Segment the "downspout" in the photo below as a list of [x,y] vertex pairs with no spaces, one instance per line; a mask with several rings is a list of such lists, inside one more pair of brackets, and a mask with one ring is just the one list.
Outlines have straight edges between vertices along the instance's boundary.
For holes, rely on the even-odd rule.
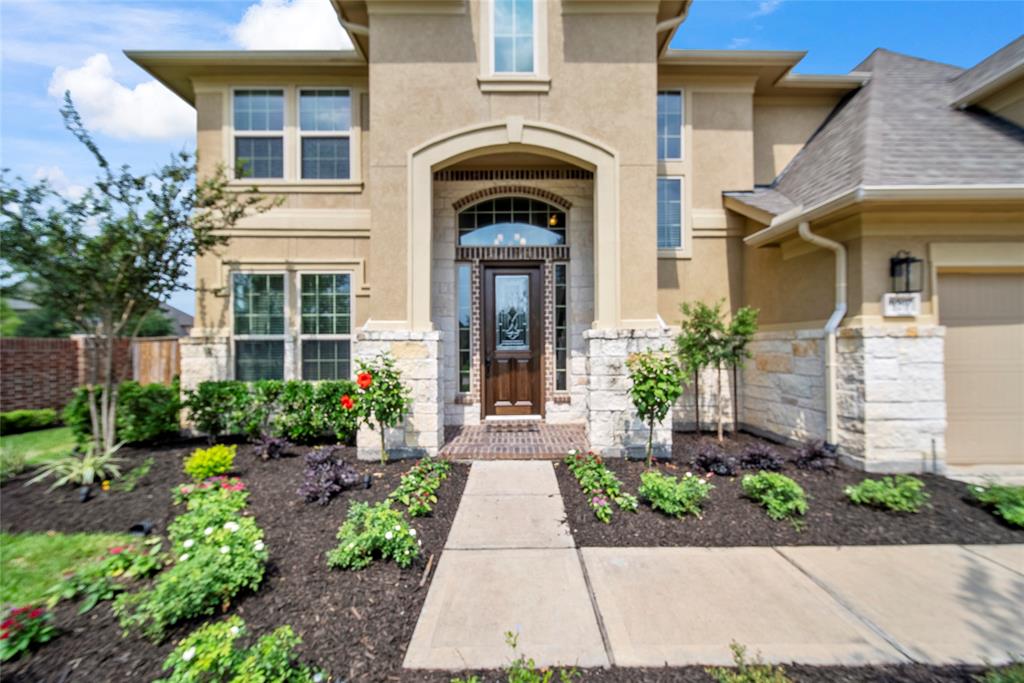
[[837,380],[837,330],[847,311],[847,263],[845,247],[840,243],[811,232],[809,222],[801,222],[798,227],[798,233],[802,239],[812,244],[832,251],[835,255],[835,307],[824,328],[826,339],[826,392],[827,444],[834,451],[838,443],[838,415],[836,390]]

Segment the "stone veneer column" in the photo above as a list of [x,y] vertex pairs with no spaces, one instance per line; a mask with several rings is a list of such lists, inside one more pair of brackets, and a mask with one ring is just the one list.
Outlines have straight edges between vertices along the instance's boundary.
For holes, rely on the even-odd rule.
[[840,330],[838,342],[839,367],[837,381],[840,440],[839,455],[868,471],[944,471],[946,416],[944,377],[944,328],[939,326],[891,325],[882,327],[846,328]]
[[[383,331],[357,331],[353,346],[353,360],[369,360],[383,352],[388,352],[395,360],[403,382],[411,391],[412,403],[404,424],[400,428],[387,430],[386,446],[392,458],[436,456],[443,444],[443,412],[441,372],[441,332]],[[362,427],[357,435],[358,458],[365,460],[375,460],[380,458],[380,441],[377,432]],[[353,372],[357,368],[353,362]]]
[[[588,436],[592,450],[606,457],[620,457],[626,455],[642,456],[647,443],[648,427],[637,417],[628,393],[630,382],[626,360],[632,354],[644,351],[662,349],[671,351],[671,335],[668,329],[597,329],[584,331],[587,354],[588,389],[587,412]],[[671,454],[672,436],[672,417],[670,412],[666,419],[655,426],[654,437],[655,453],[657,457],[667,457]]]
[[182,337],[179,341],[180,365],[180,384],[182,391],[195,389],[200,382],[227,380],[230,376],[230,337],[193,337]]

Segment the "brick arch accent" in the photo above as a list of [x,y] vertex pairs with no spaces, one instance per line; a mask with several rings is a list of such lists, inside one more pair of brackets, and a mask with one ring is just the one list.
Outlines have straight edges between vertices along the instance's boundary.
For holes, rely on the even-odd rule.
[[482,200],[493,196],[524,195],[536,197],[559,207],[566,211],[571,209],[572,203],[559,195],[544,189],[529,186],[517,185],[501,185],[480,190],[469,194],[459,199],[453,203],[453,209],[457,212]]

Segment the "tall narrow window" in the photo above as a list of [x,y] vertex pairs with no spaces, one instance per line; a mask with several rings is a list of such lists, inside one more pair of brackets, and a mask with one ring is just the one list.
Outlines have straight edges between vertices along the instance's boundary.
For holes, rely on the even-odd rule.
[[471,390],[471,281],[471,264],[458,264],[457,277],[458,305],[458,392],[466,393]]
[[568,384],[568,300],[567,263],[556,263],[554,267],[554,340],[555,366],[555,390],[560,391],[567,391]]
[[494,0],[493,13],[493,68],[495,73],[508,73],[529,74],[534,72],[534,43],[535,39],[534,0]]
[[235,378],[242,381],[252,381],[264,379],[284,379],[285,301],[285,280],[283,274],[251,274],[235,273],[233,277],[233,308],[235,348]]
[[284,178],[284,92],[280,90],[239,90],[234,92],[233,114],[236,175],[245,178],[268,179]]
[[299,92],[299,119],[301,158],[301,178],[306,179],[347,179],[351,177],[350,159],[351,107],[350,93],[346,90],[304,90]]
[[658,159],[665,160],[676,160],[682,158],[683,112],[683,95],[681,91],[658,91],[657,102],[657,139]]
[[675,177],[659,177],[657,188],[657,245],[659,249],[679,249],[682,245],[682,179]]
[[304,273],[300,275],[301,319],[300,349],[301,357],[301,377],[306,380],[332,380],[348,378],[351,373],[351,328],[352,324],[351,277],[349,273],[335,274],[314,274]]

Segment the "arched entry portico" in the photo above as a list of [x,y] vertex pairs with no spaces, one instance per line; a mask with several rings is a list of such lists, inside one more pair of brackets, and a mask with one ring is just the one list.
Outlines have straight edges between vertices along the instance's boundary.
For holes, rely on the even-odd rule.
[[[408,245],[430,245],[432,241],[433,192],[432,187],[433,172],[469,157],[504,150],[510,150],[558,158],[594,172],[594,232],[595,328],[617,328],[622,317],[620,308],[619,223],[619,199],[618,156],[613,150],[586,137],[557,126],[511,117],[506,120],[458,130],[427,142],[409,153],[408,206]],[[431,248],[409,249],[407,280],[407,316],[411,329],[418,331],[434,330],[431,318]]]

